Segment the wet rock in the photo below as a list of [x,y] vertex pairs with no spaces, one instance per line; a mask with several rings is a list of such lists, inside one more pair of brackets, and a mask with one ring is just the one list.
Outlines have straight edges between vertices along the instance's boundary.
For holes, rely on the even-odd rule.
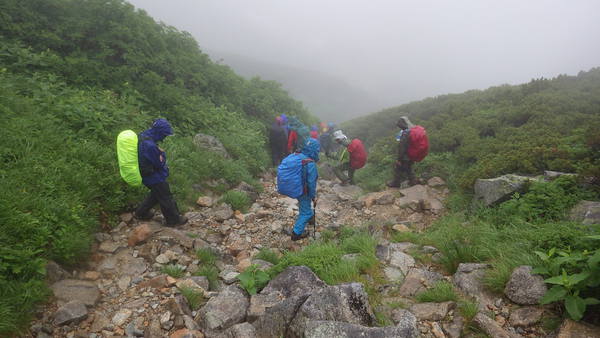
[[128,240],[128,245],[132,247],[143,243],[152,236],[153,232],[153,229],[146,223],[145,223],[136,227],[130,234]]
[[541,318],[543,314],[543,309],[534,307],[524,307],[515,310],[511,312],[509,322],[511,326],[527,327],[532,325],[538,322]]
[[315,320],[332,320],[361,325],[371,326],[374,322],[374,316],[370,308],[367,295],[363,288],[362,284],[356,283],[345,284],[327,287],[315,293],[311,294],[301,307],[290,325],[289,329],[292,336],[301,337],[305,329],[307,322]]
[[576,222],[579,222],[585,225],[600,224],[600,202],[594,201],[580,201],[570,212],[570,219]]
[[202,328],[210,332],[219,331],[226,329],[233,325],[244,321],[249,303],[244,291],[236,286],[229,286],[224,289],[215,297],[210,298],[208,302],[199,310],[199,323]]
[[79,301],[70,301],[58,309],[54,315],[54,325],[64,325],[69,324],[74,322],[78,322],[86,318],[88,314],[85,304]]
[[487,206],[499,203],[509,199],[515,192],[522,192],[525,188],[527,183],[531,181],[532,178],[510,174],[490,179],[477,179],[474,186],[474,202],[480,202]]
[[531,305],[538,304],[540,300],[547,291],[547,287],[543,280],[542,276],[531,274],[532,268],[529,266],[520,266],[514,270],[504,290],[505,295],[512,301],[518,304],[525,305]]
[[411,306],[409,310],[420,320],[440,321],[444,319],[450,310],[454,309],[457,303],[451,302],[435,303],[429,302],[431,303],[418,303]]
[[51,288],[56,298],[61,302],[66,303],[72,301],[78,301],[88,306],[94,306],[101,296],[98,287],[94,283],[87,281],[79,280],[65,279],[52,285]]
[[557,338],[596,338],[600,337],[600,327],[590,325],[568,319],[566,319],[561,326],[558,334]]

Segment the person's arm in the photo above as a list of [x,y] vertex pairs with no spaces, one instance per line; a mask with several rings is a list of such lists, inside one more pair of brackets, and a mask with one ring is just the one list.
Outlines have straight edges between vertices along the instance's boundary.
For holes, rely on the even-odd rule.
[[306,164],[307,174],[307,194],[309,198],[314,199],[317,197],[316,193],[318,174],[317,166],[315,162],[310,162]]
[[397,161],[402,161],[406,159],[407,150],[408,150],[409,137],[409,133],[408,131],[404,131],[401,136],[398,146]]
[[162,162],[164,161],[161,157],[162,152],[161,151],[155,144],[148,142],[145,143],[145,148],[144,155],[148,161],[152,164],[156,171],[157,170],[163,167],[164,163]]

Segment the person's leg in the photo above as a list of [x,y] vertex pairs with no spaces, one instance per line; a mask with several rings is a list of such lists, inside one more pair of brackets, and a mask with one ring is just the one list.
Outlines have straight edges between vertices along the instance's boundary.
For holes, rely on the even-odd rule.
[[406,167],[406,176],[408,179],[411,186],[419,183],[415,175],[414,174],[412,167],[413,163],[412,161],[405,161],[407,162]]
[[353,169],[348,163],[348,171],[349,183],[353,185],[354,185],[354,179],[355,169]]
[[397,165],[395,162],[393,167],[394,173],[393,180],[387,184],[390,187],[400,187],[401,182],[404,180],[404,172],[403,170],[404,162],[402,162],[402,165]]
[[150,209],[159,202],[158,201],[155,197],[152,191],[152,189],[150,189],[150,191],[146,197],[143,201],[136,209],[134,213],[135,217],[143,220],[152,218],[153,214]]
[[348,180],[348,178],[344,171],[347,170],[347,166],[346,168],[347,163],[343,163],[333,168],[333,171],[337,178],[343,183],[347,182]]
[[313,212],[311,203],[311,199],[306,195],[302,195],[302,196],[298,198],[299,206],[299,213],[296,221],[294,225],[293,232],[297,235],[302,235],[304,231],[306,225],[313,215]]
[[158,201],[160,205],[161,209],[167,225],[176,225],[180,223],[180,214],[176,203],[170,190],[169,184],[165,181],[152,186],[152,191],[155,197]]

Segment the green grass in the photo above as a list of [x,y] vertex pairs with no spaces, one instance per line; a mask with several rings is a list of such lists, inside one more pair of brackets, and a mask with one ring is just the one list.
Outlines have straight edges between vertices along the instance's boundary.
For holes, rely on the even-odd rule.
[[438,281],[432,288],[420,293],[415,296],[416,301],[421,302],[436,302],[457,301],[458,297],[454,290],[452,284],[446,281]]
[[462,300],[458,302],[458,310],[462,316],[466,319],[467,322],[470,322],[475,316],[478,312],[478,304],[475,302],[470,301],[466,300]]
[[374,309],[374,314],[376,321],[376,325],[380,327],[383,327],[390,326],[394,325],[393,321],[383,312],[375,310]]
[[407,309],[408,307],[408,305],[400,301],[395,301],[387,303],[387,306],[391,308],[392,309],[399,309],[397,308],[403,309]]
[[271,250],[267,248],[262,248],[255,256],[255,258],[263,260],[271,263],[275,265],[277,265],[278,264],[280,259],[278,254]]
[[234,190],[230,190],[225,193],[220,201],[231,205],[232,209],[241,211],[243,213],[247,212],[251,204],[251,200],[245,192],[241,191]]
[[218,285],[218,276],[219,272],[217,268],[215,266],[209,265],[205,265],[200,267],[197,271],[193,273],[196,276],[206,276],[209,282],[209,288],[212,290],[216,289]]
[[180,278],[184,276],[184,268],[178,265],[174,264],[168,264],[170,265],[165,265],[161,268],[161,272],[170,276],[174,278]]
[[212,250],[208,248],[201,248],[203,249],[199,249],[196,251],[196,255],[198,259],[202,264],[212,265],[216,262],[217,257],[213,250]]
[[200,308],[200,307],[204,302],[205,300],[203,294],[199,291],[193,288],[189,287],[181,287],[183,288],[179,288],[179,289],[181,293],[186,299],[191,309],[194,311]]

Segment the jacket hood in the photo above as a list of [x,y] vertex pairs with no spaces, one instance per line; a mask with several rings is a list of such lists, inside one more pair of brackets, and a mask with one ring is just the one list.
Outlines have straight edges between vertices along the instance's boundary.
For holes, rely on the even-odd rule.
[[171,126],[166,119],[161,118],[154,121],[151,128],[147,130],[142,133],[142,137],[151,138],[154,142],[158,142],[163,140],[167,136],[172,135],[173,133]]
[[320,144],[317,139],[309,138],[305,140],[305,142],[303,147],[301,151],[302,153],[312,159],[316,162],[320,161],[319,160]]
[[404,116],[400,117],[400,121],[401,119],[407,127],[409,129],[414,127],[414,125],[409,119],[407,116]]
[[288,118],[287,118],[286,114],[281,114],[280,117],[284,125],[285,124],[288,122]]

